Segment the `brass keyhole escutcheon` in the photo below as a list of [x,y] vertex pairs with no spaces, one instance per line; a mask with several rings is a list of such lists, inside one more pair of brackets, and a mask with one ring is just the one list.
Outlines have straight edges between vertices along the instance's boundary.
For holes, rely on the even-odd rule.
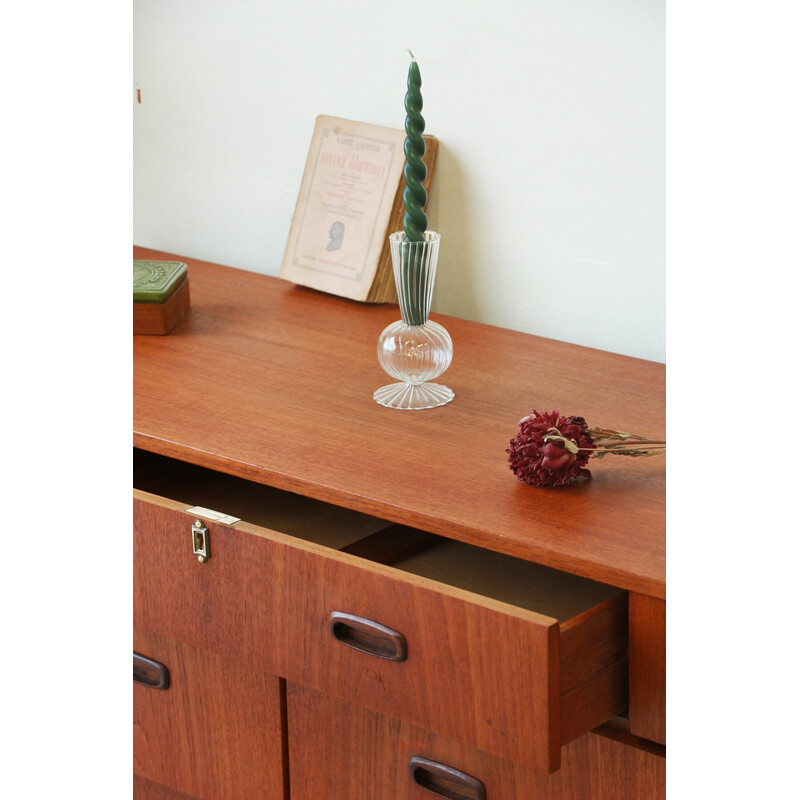
[[205,563],[210,558],[208,534],[208,530],[201,520],[196,520],[192,527],[192,540],[193,552],[200,563]]

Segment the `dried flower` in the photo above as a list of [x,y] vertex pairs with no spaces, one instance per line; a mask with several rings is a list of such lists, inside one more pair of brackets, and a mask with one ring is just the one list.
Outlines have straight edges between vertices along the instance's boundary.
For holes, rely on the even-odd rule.
[[534,485],[559,486],[567,485],[579,477],[591,478],[591,472],[586,466],[590,457],[600,458],[609,453],[633,456],[653,455],[665,452],[666,442],[649,440],[637,435],[600,428],[589,428],[584,418],[577,416],[564,417],[555,408],[550,413],[534,411],[519,421],[517,436],[511,440],[507,449],[509,465],[519,481]]

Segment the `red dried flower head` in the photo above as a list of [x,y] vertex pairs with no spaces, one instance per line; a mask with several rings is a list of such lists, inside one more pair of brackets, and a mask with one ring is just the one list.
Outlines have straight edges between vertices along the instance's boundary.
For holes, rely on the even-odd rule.
[[507,449],[509,465],[519,481],[535,485],[563,486],[580,476],[591,477],[591,473],[585,466],[595,446],[584,417],[575,416],[565,417],[554,409],[550,412],[538,412],[534,409],[532,414],[520,420],[517,434],[511,441]]

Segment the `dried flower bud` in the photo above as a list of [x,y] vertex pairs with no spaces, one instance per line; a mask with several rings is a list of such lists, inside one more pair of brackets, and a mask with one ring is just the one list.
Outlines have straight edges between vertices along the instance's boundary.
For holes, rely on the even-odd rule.
[[578,477],[590,477],[591,473],[585,466],[595,446],[584,418],[575,416],[565,417],[554,409],[550,412],[538,412],[534,409],[532,414],[519,421],[517,435],[511,440],[507,449],[509,465],[519,481],[535,485],[565,486]]

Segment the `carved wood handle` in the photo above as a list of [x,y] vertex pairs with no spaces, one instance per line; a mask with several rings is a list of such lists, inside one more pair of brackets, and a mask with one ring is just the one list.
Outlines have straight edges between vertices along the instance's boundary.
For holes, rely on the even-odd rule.
[[165,665],[134,652],[133,655],[133,681],[150,688],[166,690],[170,686],[169,671]]
[[360,651],[379,658],[401,662],[407,659],[407,645],[405,637],[399,632],[371,620],[346,613],[333,611],[329,616],[329,629],[331,633],[339,642]]
[[450,766],[421,757],[413,756],[409,762],[409,772],[412,779],[420,786],[449,800],[485,800],[486,796],[485,788],[482,782],[477,779]]

